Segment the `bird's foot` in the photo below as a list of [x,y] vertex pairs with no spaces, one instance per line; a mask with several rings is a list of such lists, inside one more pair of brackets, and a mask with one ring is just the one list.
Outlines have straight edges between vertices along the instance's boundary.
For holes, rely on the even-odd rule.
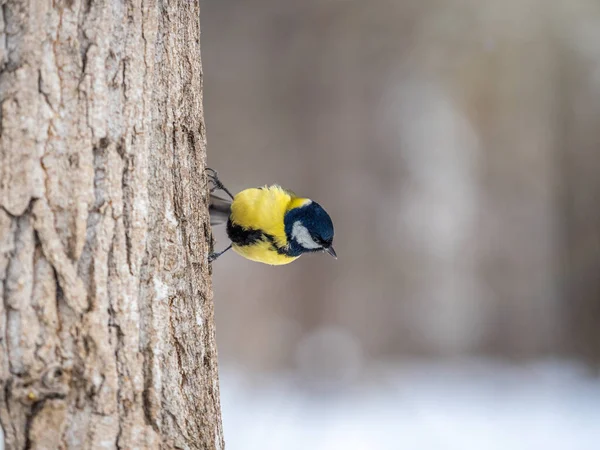
[[218,172],[213,169],[207,167],[206,169],[208,179],[213,185],[213,187],[209,189],[211,193],[217,190],[221,190],[225,192],[229,195],[232,200],[235,197],[231,193],[223,184],[218,177]]
[[229,245],[227,248],[220,252],[211,252],[208,256],[208,262],[211,263],[213,262],[219,257],[232,248],[232,245]]

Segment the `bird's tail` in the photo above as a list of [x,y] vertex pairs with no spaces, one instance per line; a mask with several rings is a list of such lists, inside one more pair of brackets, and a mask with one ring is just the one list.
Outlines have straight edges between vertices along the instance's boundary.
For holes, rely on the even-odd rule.
[[226,223],[228,219],[230,214],[231,204],[231,200],[224,199],[211,193],[210,196],[209,208],[210,220],[211,225],[217,225],[221,224]]

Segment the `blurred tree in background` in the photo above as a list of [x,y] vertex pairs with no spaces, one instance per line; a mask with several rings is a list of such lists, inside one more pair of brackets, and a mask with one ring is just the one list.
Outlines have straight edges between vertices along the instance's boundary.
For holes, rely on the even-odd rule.
[[555,355],[582,357],[591,364],[600,361],[600,38],[600,4],[594,0],[481,2],[477,1],[312,0],[299,2],[268,0],[205,0],[203,53],[206,64],[206,103],[210,162],[234,190],[269,183],[282,184],[325,205],[334,220],[339,261],[311,255],[288,267],[277,268],[255,265],[229,254],[215,268],[220,343],[223,357],[256,368],[308,367],[335,370],[358,366],[368,359],[392,360],[408,355],[443,357],[487,355],[526,359]]

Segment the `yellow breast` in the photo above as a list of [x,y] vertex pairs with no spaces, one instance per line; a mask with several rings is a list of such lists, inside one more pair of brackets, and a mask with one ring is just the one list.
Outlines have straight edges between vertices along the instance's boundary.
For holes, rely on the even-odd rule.
[[234,251],[248,259],[272,265],[288,264],[298,258],[279,253],[274,247],[276,246],[282,249],[286,248],[288,243],[285,231],[284,218],[286,211],[304,205],[311,200],[296,197],[293,193],[275,185],[270,187],[258,188],[252,188],[242,191],[236,195],[231,206],[231,213],[230,218],[233,223],[246,229],[259,230],[265,235],[269,237],[248,245],[240,245],[234,242],[232,247]]
[[299,257],[291,257],[272,250],[271,245],[272,244],[262,241],[256,244],[245,246],[239,246],[235,244],[232,245],[232,249],[237,253],[250,260],[272,265],[285,265],[297,259]]

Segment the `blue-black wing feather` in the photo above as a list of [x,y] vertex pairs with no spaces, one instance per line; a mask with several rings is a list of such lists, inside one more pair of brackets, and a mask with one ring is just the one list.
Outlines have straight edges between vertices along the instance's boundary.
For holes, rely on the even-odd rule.
[[210,220],[211,226],[223,224],[227,222],[231,213],[231,200],[223,198],[211,193],[210,196],[209,208]]

